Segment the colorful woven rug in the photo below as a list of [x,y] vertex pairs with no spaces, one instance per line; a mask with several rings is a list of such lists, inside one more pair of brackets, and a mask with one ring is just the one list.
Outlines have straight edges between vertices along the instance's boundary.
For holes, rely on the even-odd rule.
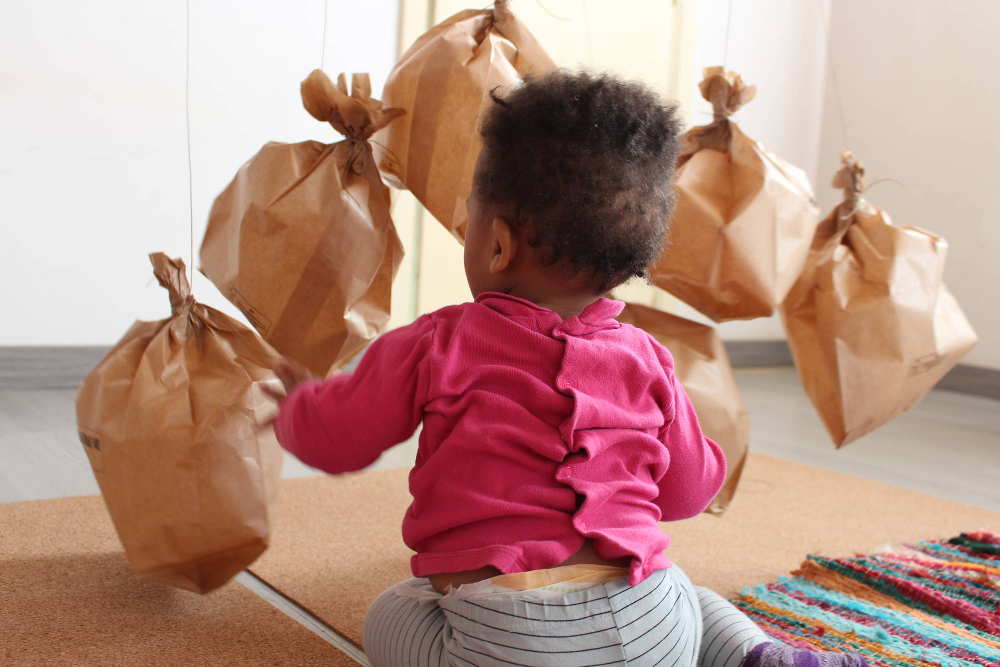
[[840,559],[809,555],[801,568],[771,584],[748,587],[733,601],[772,637],[795,647],[862,653],[873,665],[1000,665],[1000,536],[992,533],[964,533],[950,540],[922,542],[893,547],[874,554]]

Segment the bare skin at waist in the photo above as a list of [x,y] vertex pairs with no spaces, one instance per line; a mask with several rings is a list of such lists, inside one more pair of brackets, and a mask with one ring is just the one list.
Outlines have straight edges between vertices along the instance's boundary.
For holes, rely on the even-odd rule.
[[[462,585],[482,581],[503,574],[496,567],[487,566],[482,568],[452,573],[445,573],[433,574],[428,577],[434,589],[442,594],[446,594],[450,588],[456,588]],[[620,567],[628,567],[630,559],[626,558],[611,560],[605,559],[598,555],[592,541],[588,539],[584,543],[580,550],[558,565],[559,566],[582,564],[589,564],[606,565]]]

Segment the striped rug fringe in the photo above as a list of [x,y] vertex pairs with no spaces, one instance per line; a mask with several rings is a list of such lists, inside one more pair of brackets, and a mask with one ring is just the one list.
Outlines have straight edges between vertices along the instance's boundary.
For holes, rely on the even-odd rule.
[[976,531],[946,540],[930,540],[888,547],[873,554],[838,559],[809,554],[799,569],[773,583],[745,588],[733,602],[773,637],[794,647],[859,652],[874,665],[944,665],[953,666],[1000,665],[1000,535]]

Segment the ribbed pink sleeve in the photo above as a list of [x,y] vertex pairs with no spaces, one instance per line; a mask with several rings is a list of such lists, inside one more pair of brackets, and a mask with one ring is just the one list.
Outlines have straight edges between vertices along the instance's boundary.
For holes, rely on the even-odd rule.
[[670,453],[670,462],[667,471],[658,483],[660,494],[655,503],[661,509],[661,521],[675,521],[696,516],[706,509],[721,487],[726,477],[727,463],[724,454],[719,446],[702,432],[693,405],[673,371],[672,366],[667,371],[674,395],[673,416],[664,426],[660,438]]
[[427,391],[428,354],[432,344],[434,325],[432,318],[426,315],[408,326],[391,331],[378,338],[365,353],[356,371],[301,385],[282,402],[275,426],[277,438],[284,448],[306,464],[332,474],[359,470],[371,464],[387,449],[407,439],[415,430],[421,419]]

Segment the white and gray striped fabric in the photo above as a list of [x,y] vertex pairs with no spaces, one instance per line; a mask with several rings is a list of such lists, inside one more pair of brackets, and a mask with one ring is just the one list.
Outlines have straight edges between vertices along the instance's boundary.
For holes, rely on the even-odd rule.
[[[500,591],[464,586],[444,597],[435,591],[426,579],[409,579],[384,592],[369,608],[364,631],[364,647],[373,667],[411,667],[528,665],[538,667],[591,667],[600,665],[665,666],[698,665],[703,641],[702,600],[681,569],[676,566],[655,572],[634,588],[623,579],[560,593],[558,585],[530,591]],[[713,635],[704,639],[722,659],[714,665],[735,667],[752,645],[767,640],[747,617],[708,590],[703,602],[712,605]],[[716,606],[720,600],[739,615],[721,614]]]
[[751,619],[729,602],[711,590],[701,587],[695,587],[702,615],[702,639],[698,664],[710,667],[739,667],[744,657],[754,646],[771,640]]

